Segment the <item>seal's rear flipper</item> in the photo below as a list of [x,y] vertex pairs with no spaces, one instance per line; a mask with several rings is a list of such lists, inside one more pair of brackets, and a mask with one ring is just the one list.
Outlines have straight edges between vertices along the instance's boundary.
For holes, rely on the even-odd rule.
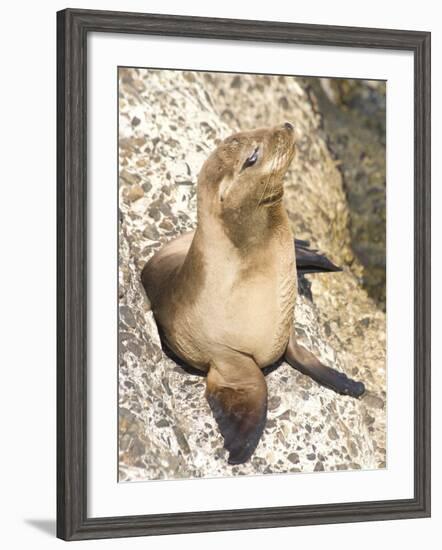
[[224,446],[229,452],[229,464],[238,464],[246,462],[252,455],[260,439],[265,425],[267,410],[267,388],[263,373],[251,358],[238,353],[230,355],[227,361],[216,361],[211,363],[207,378],[207,385],[206,396],[221,433],[224,439]]
[[285,360],[293,367],[298,370],[303,374],[307,375],[320,384],[340,394],[357,398],[363,395],[365,391],[365,387],[363,383],[354,380],[347,377],[346,374],[324,365],[310,352],[296,343],[294,335],[292,333],[285,355]]
[[299,274],[329,272],[335,272],[342,271],[342,269],[334,264],[324,255],[315,250],[308,248],[310,243],[307,241],[295,239],[295,249],[296,265],[298,273]]

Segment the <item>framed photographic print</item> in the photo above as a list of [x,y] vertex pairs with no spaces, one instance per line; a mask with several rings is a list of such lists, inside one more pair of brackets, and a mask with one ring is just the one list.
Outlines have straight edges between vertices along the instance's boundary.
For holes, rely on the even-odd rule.
[[68,540],[426,517],[430,510],[430,33],[419,32],[68,9],[58,13],[57,191],[58,251],[57,535]]

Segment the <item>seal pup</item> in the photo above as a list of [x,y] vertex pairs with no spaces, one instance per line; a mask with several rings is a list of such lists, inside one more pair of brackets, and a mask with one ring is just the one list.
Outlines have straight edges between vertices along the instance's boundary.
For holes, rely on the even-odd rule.
[[[267,416],[267,387],[263,370],[282,359],[319,383],[342,394],[358,397],[365,391],[364,385],[323,364],[311,353],[296,343],[293,325],[297,283],[295,248],[287,214],[283,205],[283,178],[297,150],[294,126],[287,122],[280,126],[237,133],[224,140],[206,160],[198,177],[197,206],[197,226],[194,232],[183,235],[168,243],[148,261],[142,272],[141,279],[150,302],[163,344],[184,363],[206,374],[206,396],[229,453],[228,463],[233,464],[243,463],[251,457],[262,435]],[[303,250],[305,265],[311,264],[311,255]],[[297,248],[306,249],[306,244],[300,240]]]

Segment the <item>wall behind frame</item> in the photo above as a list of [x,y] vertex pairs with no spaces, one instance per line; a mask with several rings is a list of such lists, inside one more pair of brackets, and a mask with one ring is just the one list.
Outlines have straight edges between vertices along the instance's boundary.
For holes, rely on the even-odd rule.
[[[2,362],[2,450],[0,461],[2,474],[1,507],[4,547],[14,549],[26,545],[38,549],[51,549],[65,544],[55,538],[55,181],[55,11],[69,7],[272,20],[432,31],[433,182],[442,182],[442,160],[436,152],[442,149],[442,108],[436,98],[442,97],[442,19],[440,5],[430,0],[423,0],[418,4],[405,0],[398,11],[397,4],[374,0],[363,10],[360,4],[345,0],[288,3],[282,0],[259,4],[250,0],[240,3],[233,0],[210,4],[196,0],[153,0],[149,1],[96,0],[91,6],[86,2],[65,2],[57,0],[36,4],[26,0],[18,4],[9,3],[3,9],[4,28],[1,39],[2,84],[0,88],[2,171],[2,212],[0,216],[2,265],[1,275],[2,303],[1,331],[3,345]],[[357,546],[359,550],[393,546],[409,549],[426,543],[430,549],[442,534],[442,478],[440,469],[433,468],[433,515],[431,519],[176,536],[142,539],[99,541],[69,544],[97,548],[105,544],[107,548],[139,548],[172,549],[179,545],[197,550],[209,547],[215,550],[231,546],[261,548],[278,545],[346,550]],[[433,355],[433,388],[442,387],[441,356],[437,343],[442,325],[437,313],[442,305],[442,290],[433,284],[433,329],[435,348]],[[442,208],[442,188],[433,183],[433,252],[442,249],[442,218],[437,212]],[[439,424],[442,414],[441,399],[433,399],[433,453],[436,458],[442,453],[442,431]],[[442,260],[433,253],[434,274],[441,273]]]

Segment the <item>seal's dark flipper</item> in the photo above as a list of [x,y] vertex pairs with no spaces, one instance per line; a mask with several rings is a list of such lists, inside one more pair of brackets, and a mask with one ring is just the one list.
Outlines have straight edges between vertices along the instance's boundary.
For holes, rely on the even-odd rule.
[[263,373],[252,359],[240,354],[233,355],[226,361],[218,361],[211,363],[207,378],[207,385],[206,396],[221,433],[224,439],[224,446],[229,452],[229,464],[240,464],[246,462],[252,455],[260,439],[265,425],[267,410],[267,388]]
[[342,269],[334,264],[324,255],[315,250],[308,248],[310,243],[307,241],[295,239],[295,249],[296,265],[298,274],[332,272],[342,271]]
[[310,352],[296,343],[294,336],[292,334],[285,354],[285,358],[288,363],[303,374],[307,375],[320,384],[340,394],[357,398],[363,395],[365,388],[364,384],[347,377],[346,374],[324,365]]

